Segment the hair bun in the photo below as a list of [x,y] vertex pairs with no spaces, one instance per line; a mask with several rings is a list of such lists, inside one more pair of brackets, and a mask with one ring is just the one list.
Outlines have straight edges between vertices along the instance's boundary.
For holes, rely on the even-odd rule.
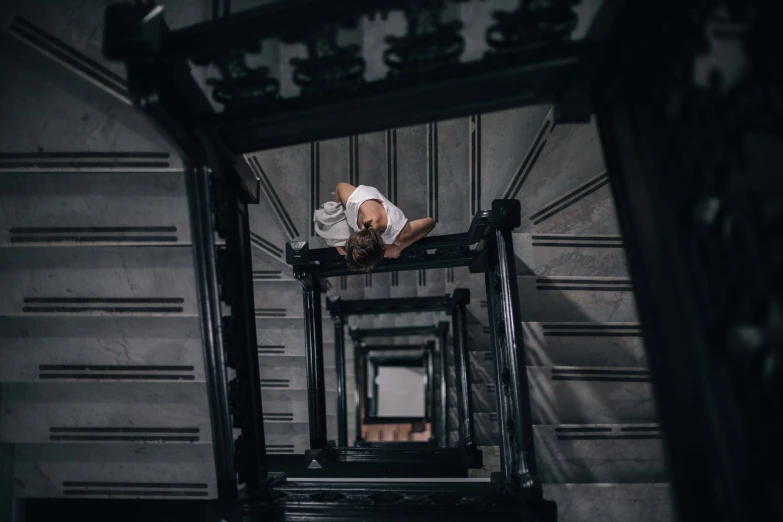
[[351,234],[345,245],[347,266],[352,271],[359,271],[368,272],[383,258],[385,250],[385,246],[383,238],[380,231],[372,227],[372,220],[367,220],[362,223],[363,228]]

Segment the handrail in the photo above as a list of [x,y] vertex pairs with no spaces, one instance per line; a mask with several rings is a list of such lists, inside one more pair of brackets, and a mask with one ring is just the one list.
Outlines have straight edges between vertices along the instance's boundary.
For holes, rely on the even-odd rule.
[[[467,232],[425,237],[405,249],[397,259],[382,259],[371,272],[376,273],[422,269],[428,269],[462,266],[469,266],[481,252],[470,248],[482,240],[493,225],[492,210],[483,210],[476,213]],[[349,270],[344,257],[333,247],[310,249],[307,241],[293,241],[286,244],[286,262],[295,268],[307,266],[317,269],[321,277],[329,277],[360,274],[365,272],[354,272]]]

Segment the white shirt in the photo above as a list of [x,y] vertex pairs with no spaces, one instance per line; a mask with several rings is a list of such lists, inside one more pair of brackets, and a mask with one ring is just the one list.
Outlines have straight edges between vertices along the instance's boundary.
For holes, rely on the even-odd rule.
[[357,231],[361,230],[364,226],[358,222],[359,209],[362,204],[369,200],[375,200],[381,203],[387,213],[388,219],[388,224],[386,230],[382,233],[382,237],[386,245],[392,245],[407,223],[407,219],[401,210],[380,193],[376,188],[368,186],[360,185],[354,191],[348,199],[345,206],[345,212],[348,223],[351,228]]

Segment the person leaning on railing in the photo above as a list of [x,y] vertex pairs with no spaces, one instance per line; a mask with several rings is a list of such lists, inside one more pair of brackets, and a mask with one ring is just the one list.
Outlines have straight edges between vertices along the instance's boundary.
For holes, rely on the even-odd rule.
[[429,217],[408,221],[402,211],[381,194],[379,190],[373,187],[361,185],[357,187],[345,182],[338,184],[335,191],[335,201],[343,204],[348,224],[353,231],[344,246],[336,247],[341,254],[345,255],[348,268],[353,271],[370,271],[383,257],[396,258],[406,248],[431,232],[435,225],[434,219]]

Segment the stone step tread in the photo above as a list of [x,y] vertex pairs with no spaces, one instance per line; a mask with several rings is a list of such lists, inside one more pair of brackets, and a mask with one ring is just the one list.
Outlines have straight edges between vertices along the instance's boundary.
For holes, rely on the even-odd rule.
[[[643,380],[612,381],[615,377],[575,376],[575,380],[556,380],[552,377],[571,378],[567,375],[551,376],[533,371],[529,375],[531,411],[534,424],[565,423],[577,423],[656,422],[657,415],[651,382]],[[482,385],[471,385],[471,395],[474,413],[491,413],[497,411],[497,392],[494,384],[489,383]],[[456,389],[450,386],[449,399],[452,404],[456,404]],[[605,378],[609,382],[589,379]]]
[[[36,248],[64,248],[97,249],[114,244],[130,248],[134,245],[186,245],[190,243],[190,227],[184,177],[180,171],[166,175],[165,171],[125,173],[121,172],[44,172],[4,173],[0,178],[0,207],[6,210],[4,223],[0,228],[0,245],[25,250]],[[74,190],[75,181],[90,190]],[[113,242],[109,238],[129,238],[133,238]],[[166,161],[177,162],[177,158],[171,157]],[[47,241],[42,236],[57,239]],[[78,236],[78,241],[66,241]],[[61,227],[70,227],[75,230],[65,230]],[[44,235],[39,229],[47,229]],[[134,182],[128,183],[130,175]]]
[[585,484],[571,483],[543,485],[544,498],[555,501],[558,507],[558,520],[564,522],[591,522],[597,519],[608,522],[625,522],[633,520],[639,522],[674,522],[676,518],[673,502],[671,484],[664,482],[656,483],[605,483]]
[[[644,369],[647,365],[647,358],[640,324],[636,322],[522,322],[523,339],[526,347],[527,363],[532,366],[547,366]],[[468,326],[469,349],[479,353],[491,351],[490,328],[484,324],[472,324]]]
[[522,219],[521,231],[532,231],[540,233],[620,234],[607,172],[595,169],[596,175],[576,186],[564,187],[562,191],[556,194],[551,194],[554,198],[545,203],[538,202],[532,205],[526,205],[526,214]]
[[211,444],[174,443],[168,444],[131,443],[127,444],[107,443],[16,443],[15,448],[14,495],[18,497],[73,497],[65,491],[80,491],[79,497],[105,497],[126,491],[133,497],[132,492],[143,488],[158,493],[160,498],[181,498],[183,491],[198,491],[201,498],[217,498],[217,487],[215,481],[214,456]]
[[[516,276],[519,295],[525,297],[520,300],[520,316],[523,321],[532,322],[595,322],[599,323],[618,322],[633,322],[638,320],[632,284],[629,278],[597,276],[586,277],[580,276],[547,277],[531,275]],[[471,290],[472,299],[467,310],[480,324],[488,325],[488,317],[486,289],[483,279],[472,278],[463,285]]]
[[198,310],[194,278],[192,249],[180,247],[161,248],[141,247],[130,249],[109,247],[94,250],[84,249],[27,249],[21,254],[3,257],[0,261],[0,285],[8,290],[0,298],[0,313],[11,315],[66,316],[70,315],[155,316],[197,315]]
[[[658,425],[644,424],[584,425],[542,425],[533,427],[535,449],[539,478],[546,484],[578,483],[582,484],[605,483],[652,483],[667,482],[666,458]],[[479,446],[497,446],[501,440],[499,434],[475,429],[474,438]],[[450,424],[450,440],[456,440],[457,433]]]

